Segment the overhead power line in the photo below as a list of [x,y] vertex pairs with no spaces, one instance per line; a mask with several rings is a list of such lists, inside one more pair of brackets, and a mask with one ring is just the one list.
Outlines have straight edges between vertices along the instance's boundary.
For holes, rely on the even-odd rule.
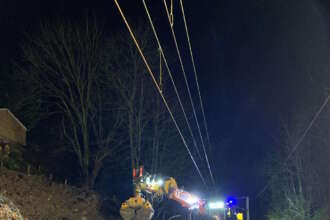
[[172,120],[173,121],[178,132],[182,140],[195,167],[203,183],[206,185],[205,179],[204,178],[192,154],[181,131],[180,127],[179,127],[175,118],[161,90],[154,75],[148,62],[145,57],[137,40],[125,16],[117,0],[114,0],[114,1],[119,12],[132,38],[145,65],[151,78],[157,89],[168,111]]
[[[196,123],[198,130],[199,135],[201,140],[202,146],[204,150],[205,158],[208,158],[207,155],[203,138],[199,124],[195,108],[194,101],[193,101],[190,89],[187,78],[181,55],[178,44],[175,32],[171,20],[171,16],[167,5],[166,0],[163,0],[166,11],[168,18],[172,35],[176,49],[176,50],[179,60],[182,72],[184,77],[185,85],[186,85],[190,101],[193,111],[193,113]],[[207,165],[213,184],[214,184],[214,180],[212,172],[210,168],[210,167],[208,159],[206,159]]]
[[[302,142],[311,128],[328,103],[330,99],[330,94],[325,100],[319,109],[315,114],[311,121],[308,125],[307,127],[300,138],[299,139],[284,161],[283,166],[285,166],[285,165],[294,154],[295,153]],[[279,174],[276,174],[271,177],[271,178],[263,188],[257,193],[256,198],[260,197],[270,186],[272,182],[274,177]]]
[[171,71],[170,69],[165,55],[161,44],[157,33],[152,20],[149,10],[146,4],[145,0],[143,0],[143,4],[150,24],[155,38],[157,42],[161,55],[164,61],[164,63],[168,73],[175,92],[177,97],[182,111],[191,137],[193,141],[193,144],[200,159],[202,160],[202,157],[198,148],[197,143],[195,138],[189,121],[185,110],[180,96],[176,85]]
[[[209,136],[207,123],[205,115],[203,102],[202,99],[199,85],[197,72],[194,58],[191,44],[189,32],[186,19],[185,13],[183,5],[183,0],[180,0],[180,4],[183,18],[186,34],[187,39],[190,53],[191,60],[193,67],[194,74],[195,76],[195,80],[199,98],[203,119],[206,135],[209,146],[210,148],[210,140]],[[205,146],[203,147],[204,151],[205,157],[207,161],[208,169],[211,170],[209,160],[206,151]],[[212,172],[210,172],[213,183],[215,182],[213,177]]]

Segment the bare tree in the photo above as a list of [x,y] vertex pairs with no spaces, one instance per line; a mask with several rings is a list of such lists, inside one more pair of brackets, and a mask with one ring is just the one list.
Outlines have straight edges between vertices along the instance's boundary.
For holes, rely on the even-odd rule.
[[[110,77],[112,76],[113,88],[117,96],[116,104],[123,118],[125,129],[129,138],[130,157],[131,168],[135,168],[143,164],[151,173],[161,172],[170,175],[175,175],[191,164],[188,158],[188,154],[185,149],[176,130],[168,112],[159,95],[148,74],[144,64],[136,48],[129,35],[121,33],[108,42],[108,50],[113,52],[107,53],[109,62],[107,62],[109,71],[113,73]],[[173,95],[165,72],[160,77],[159,58],[159,54],[157,49],[152,42],[152,36],[149,29],[142,25],[137,25],[135,32],[141,47],[150,64],[159,83],[162,84],[163,92],[173,111],[177,120],[183,123],[183,117],[178,104]],[[185,130],[185,124],[181,127]],[[171,163],[167,162],[171,159]]]
[[62,130],[58,132],[65,138],[68,147],[76,156],[79,164],[82,183],[85,187],[93,187],[96,179],[105,160],[114,154],[117,148],[120,144],[118,141],[118,128],[122,122],[116,115],[111,106],[112,100],[107,79],[104,75],[102,64],[102,47],[103,39],[101,30],[95,20],[86,18],[81,24],[66,21],[53,24],[47,23],[42,25],[39,33],[29,37],[28,43],[24,44],[22,49],[24,61],[20,68],[27,75],[32,78],[29,82],[31,86],[38,88],[43,103],[43,107],[50,114],[60,115],[62,118]]
[[[121,112],[125,122],[125,127],[129,138],[130,156],[131,168],[139,167],[140,163],[142,151],[142,146],[146,144],[145,133],[152,120],[151,115],[154,107],[152,101],[157,94],[147,74],[146,69],[133,43],[127,34],[119,34],[108,43],[108,49],[115,53],[107,53],[110,55],[108,64],[110,71],[114,73],[112,77],[113,87],[118,98],[117,105]],[[147,57],[154,59],[152,56],[156,53],[150,41],[150,37],[147,30],[143,30],[141,25],[137,31],[141,46]]]
[[296,118],[297,120],[293,120],[289,123],[284,123],[281,137],[282,141],[279,141],[279,146],[277,149],[278,160],[273,162],[272,166],[277,168],[270,174],[274,178],[271,188],[272,201],[270,215],[271,219],[325,219],[325,212],[329,210],[329,187],[329,175],[326,174],[328,169],[324,162],[330,156],[328,148],[327,135],[324,135],[324,131],[328,130],[328,127],[321,126],[322,122],[317,124],[311,132],[300,142],[299,141],[304,132],[306,125],[310,122],[306,119],[311,117],[307,114],[303,114],[304,117],[297,118],[297,116],[291,118]]

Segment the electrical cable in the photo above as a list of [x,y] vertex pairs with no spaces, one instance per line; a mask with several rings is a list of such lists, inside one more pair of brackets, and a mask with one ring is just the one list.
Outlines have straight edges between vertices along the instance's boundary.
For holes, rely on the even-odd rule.
[[[179,60],[181,68],[184,78],[188,93],[191,104],[192,105],[193,113],[196,123],[198,130],[199,135],[201,140],[202,146],[204,150],[205,158],[207,158],[207,154],[205,148],[205,146],[203,138],[199,124],[195,108],[194,101],[193,101],[190,89],[187,78],[183,63],[180,51],[178,45],[176,35],[173,26],[171,23],[169,11],[167,5],[166,0],[163,0],[164,4],[166,10],[170,25],[170,27],[176,50]],[[213,184],[214,184],[214,180],[212,172],[210,168],[209,162],[208,159],[206,160],[208,168]]]
[[114,0],[114,1],[119,12],[132,38],[145,65],[151,78],[157,89],[168,111],[183,142],[193,163],[201,178],[203,183],[206,185],[205,179],[204,178],[188,146],[179,126],[178,125],[176,120],[161,90],[147,60],[146,59],[136,38],[119,4],[117,0]]
[[[200,90],[197,73],[195,62],[192,49],[189,33],[188,27],[187,25],[186,18],[183,5],[183,0],[180,0],[180,4],[183,18],[186,34],[187,39],[190,53],[191,60],[195,77],[196,87],[197,87],[200,104],[203,118],[204,125],[206,133],[207,140],[210,147],[210,141],[207,123],[206,120],[204,108]],[[209,160],[206,151],[205,147],[203,147],[205,156],[209,170],[211,170]],[[213,177],[211,173],[211,176],[213,183],[215,182]]]
[[[309,131],[312,127],[315,122],[325,107],[328,103],[330,99],[330,94],[325,100],[319,109],[316,113],[307,127],[304,132],[295,145],[287,157],[284,161],[283,166],[284,166],[293,155],[296,151],[306,136]],[[272,182],[274,177],[279,174],[276,174],[271,177],[271,178],[263,188],[257,193],[256,198],[260,197],[270,186]]]
[[193,141],[193,144],[200,159],[202,160],[202,157],[198,148],[197,143],[195,138],[189,121],[180,96],[176,85],[171,71],[168,64],[167,60],[162,48],[159,38],[153,23],[149,10],[146,4],[145,0],[142,1],[150,24],[155,38],[159,48],[161,54],[164,61],[164,63],[170,77],[170,79],[177,97],[182,111],[186,122],[187,123],[189,132],[191,137]]

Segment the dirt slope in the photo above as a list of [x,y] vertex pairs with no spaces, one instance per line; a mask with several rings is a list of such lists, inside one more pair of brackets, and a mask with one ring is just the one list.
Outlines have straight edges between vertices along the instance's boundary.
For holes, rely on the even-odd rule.
[[96,194],[63,184],[57,184],[47,180],[44,176],[30,176],[20,173],[3,169],[0,172],[0,194],[13,202],[25,219],[32,220],[104,220],[100,213],[100,204],[98,196]]

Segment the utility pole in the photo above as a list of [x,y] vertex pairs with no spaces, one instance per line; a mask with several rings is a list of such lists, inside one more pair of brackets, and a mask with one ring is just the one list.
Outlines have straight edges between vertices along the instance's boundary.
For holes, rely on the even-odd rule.
[[245,199],[246,203],[246,210],[247,220],[250,220],[249,203],[249,199],[248,195]]
[[242,196],[244,197],[240,197],[237,199],[245,200],[245,206],[246,220],[250,220],[250,209],[249,205],[250,207],[249,201],[249,197],[247,196]]

